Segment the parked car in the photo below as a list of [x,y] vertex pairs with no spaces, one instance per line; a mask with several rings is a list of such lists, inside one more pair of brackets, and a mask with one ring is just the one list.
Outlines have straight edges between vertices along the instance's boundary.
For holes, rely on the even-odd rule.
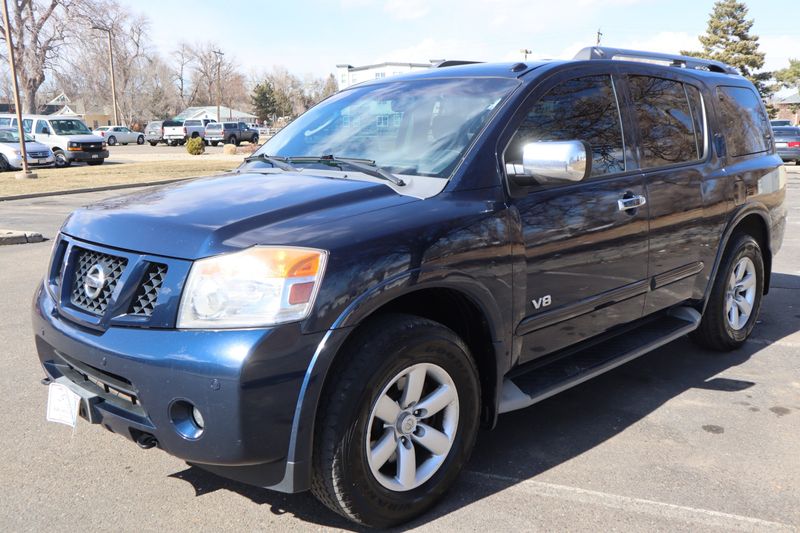
[[[173,146],[177,144],[184,144],[189,138],[204,137],[205,133],[205,129],[208,124],[217,122],[212,119],[190,119],[182,122],[179,126],[173,123],[179,121],[165,121],[164,130],[164,138]],[[167,122],[169,122],[170,126],[166,126]]]
[[795,165],[800,165],[800,127],[773,127],[773,133],[777,152],[784,162],[794,161]]
[[259,136],[258,131],[250,128],[244,123],[240,122],[224,122],[206,125],[205,138],[206,142],[214,146],[221,142],[225,143],[238,145],[243,141],[247,141],[253,144],[258,144]]
[[145,141],[149,143],[152,147],[162,142],[166,142],[164,138],[164,129],[163,125],[165,121],[157,120],[155,121],[150,121],[145,128]]
[[145,137],[142,133],[133,131],[129,128],[124,126],[103,126],[95,129],[92,133],[104,138],[109,146],[113,146],[117,144],[127,145],[130,143],[135,143],[141,145],[145,143]]
[[782,119],[774,119],[769,121],[772,127],[792,126],[791,122],[790,120]]
[[479,426],[492,428],[500,414],[525,408],[688,334],[703,347],[726,352],[741,347],[754,329],[786,226],[786,170],[772,143],[766,111],[754,86],[726,64],[696,58],[592,47],[579,53],[576,60],[455,66],[366,82],[336,93],[282,129],[232,173],[141,192],[75,211],[64,223],[33,305],[33,334],[55,406],[70,412],[69,390],[80,403],[82,417],[148,448],[157,447],[198,467],[251,484],[287,492],[310,490],[328,507],[359,524],[382,527],[400,524],[428,510],[447,490],[469,458]]
[[[90,165],[101,165],[109,155],[104,139],[98,136],[93,135],[84,122],[75,117],[54,115],[23,115],[22,120],[24,132],[32,134],[36,141],[49,147],[53,151],[56,167],[68,166],[74,161],[83,161]],[[13,117],[10,124],[13,129],[17,126],[17,118]]]
[[[0,171],[4,171],[23,168],[22,159],[22,155],[18,130],[16,129],[0,129]],[[25,144],[28,167],[45,167],[54,165],[54,157],[52,151],[46,146],[40,143],[36,142],[32,136],[25,134]]]

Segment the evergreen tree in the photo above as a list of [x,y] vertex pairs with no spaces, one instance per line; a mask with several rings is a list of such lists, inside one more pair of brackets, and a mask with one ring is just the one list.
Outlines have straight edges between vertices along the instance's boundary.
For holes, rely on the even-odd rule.
[[256,85],[251,96],[255,112],[260,121],[271,120],[273,116],[277,114],[278,107],[274,91],[271,84],[265,81]]
[[703,49],[698,52],[684,51],[682,54],[720,61],[735,67],[754,84],[763,98],[769,96],[773,90],[765,84],[773,74],[769,72],[757,72],[763,67],[765,54],[759,51],[759,37],[750,33],[753,25],[753,20],[747,18],[748,9],[745,3],[734,0],[717,0],[714,5],[708,21],[706,33],[698,37]]
[[789,67],[776,71],[774,74],[775,79],[783,86],[789,88],[794,88],[800,90],[800,60],[796,59],[789,59]]

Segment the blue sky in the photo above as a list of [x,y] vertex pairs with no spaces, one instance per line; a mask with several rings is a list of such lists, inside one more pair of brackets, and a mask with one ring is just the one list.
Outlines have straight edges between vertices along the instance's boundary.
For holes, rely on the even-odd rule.
[[[469,59],[491,61],[521,60],[520,48],[532,49],[534,57],[569,58],[581,47],[593,44],[598,27],[604,33],[603,45],[674,53],[684,48],[700,48],[695,36],[704,31],[713,0],[598,0],[315,0],[234,2],[193,0],[189,3],[159,0],[140,0],[130,6],[151,18],[151,45],[167,56],[179,41],[213,40],[249,74],[270,70],[273,65],[283,65],[295,74],[327,75],[339,62],[360,65],[387,61],[426,62],[430,59]],[[789,58],[800,57],[800,0],[752,0],[747,3],[755,23],[752,31],[761,37],[761,50],[767,53],[767,69],[787,67]]]

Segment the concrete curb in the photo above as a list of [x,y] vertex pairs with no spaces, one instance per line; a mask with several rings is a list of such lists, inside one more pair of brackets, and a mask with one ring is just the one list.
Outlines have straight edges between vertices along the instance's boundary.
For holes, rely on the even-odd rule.
[[33,243],[43,242],[44,238],[41,233],[35,232],[29,232],[5,229],[0,229],[0,246],[7,245]]
[[73,194],[108,191],[131,188],[159,185],[163,185],[178,182],[196,178],[196,176],[187,177],[161,181],[111,185],[98,187],[46,192],[7,196],[0,196],[0,202],[62,195]]

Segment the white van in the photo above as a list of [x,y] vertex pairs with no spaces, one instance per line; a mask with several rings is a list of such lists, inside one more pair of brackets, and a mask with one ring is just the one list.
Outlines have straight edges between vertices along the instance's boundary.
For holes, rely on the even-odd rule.
[[[102,138],[92,134],[88,127],[78,117],[53,115],[23,115],[22,120],[23,130],[27,133],[33,135],[36,141],[50,147],[54,155],[56,166],[61,167],[68,166],[74,161],[83,161],[90,165],[101,165],[109,155],[106,144]],[[17,120],[15,115],[0,115],[0,127],[13,128],[17,127]]]

